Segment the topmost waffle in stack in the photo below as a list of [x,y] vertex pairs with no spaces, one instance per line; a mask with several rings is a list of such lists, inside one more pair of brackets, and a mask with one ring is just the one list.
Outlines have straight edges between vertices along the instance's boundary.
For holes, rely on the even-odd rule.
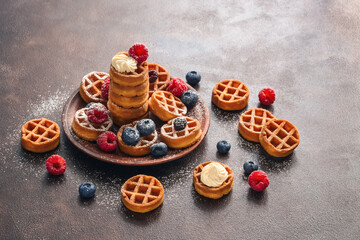
[[[119,72],[111,63],[110,70],[110,84],[109,93],[108,108],[112,116],[114,122],[118,125],[126,124],[136,120],[144,118],[148,116],[148,107],[149,85],[148,64],[146,60],[140,64],[137,64],[137,69],[133,72]],[[115,55],[115,57],[123,54],[128,56],[128,52],[120,52]]]

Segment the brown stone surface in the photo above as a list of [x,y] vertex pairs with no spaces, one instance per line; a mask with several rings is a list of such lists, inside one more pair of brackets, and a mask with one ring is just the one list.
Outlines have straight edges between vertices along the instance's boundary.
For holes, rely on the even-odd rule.
[[[0,148],[0,239],[292,239],[360,239],[360,186],[360,137],[359,79],[360,73],[360,5],[358,0],[296,1],[204,1],[136,1],[136,3],[121,1],[2,1],[0,12],[0,71],[2,87],[0,98],[1,143]],[[211,120],[208,134],[198,148],[187,156],[173,162],[151,167],[127,167],[109,164],[89,157],[78,150],[69,142],[62,130],[60,146],[50,153],[34,154],[22,149],[20,143],[20,127],[30,119],[44,117],[61,123],[61,111],[68,96],[78,87],[83,75],[91,71],[107,71],[112,57],[116,52],[128,49],[135,42],[144,42],[150,50],[150,62],[157,62],[166,68],[172,76],[184,78],[187,71],[196,70],[202,74],[202,79],[197,89],[210,107]],[[275,160],[266,155],[260,145],[246,141],[237,132],[238,118],[242,111],[227,113],[211,104],[211,90],[218,81],[231,78],[242,80],[250,89],[250,100],[247,109],[258,106],[257,93],[264,87],[272,87],[278,95],[274,105],[268,108],[276,117],[288,119],[300,132],[301,142],[294,154],[283,160]],[[164,204],[155,211],[145,214],[132,213],[124,207],[120,200],[120,186],[130,177],[140,173],[154,176],[162,182],[165,190]],[[196,165],[210,160],[216,160],[230,166],[234,172],[234,187],[229,195],[218,200],[205,199],[197,194],[192,185],[192,171]],[[242,163],[247,160],[256,160],[269,175],[270,185],[266,191],[259,194],[250,190],[242,174]],[[52,154],[61,154],[67,161],[67,171],[62,177],[48,176],[45,167],[45,159]],[[80,200],[77,187],[84,181],[93,181],[97,186],[96,198],[87,201]],[[219,156],[216,151],[216,142],[223,139],[229,140],[233,147],[227,156]]]

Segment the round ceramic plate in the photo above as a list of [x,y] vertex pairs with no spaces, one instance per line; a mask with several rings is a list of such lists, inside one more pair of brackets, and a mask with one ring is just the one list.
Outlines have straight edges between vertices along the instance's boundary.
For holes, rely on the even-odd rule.
[[[188,154],[196,148],[202,141],[207,133],[210,122],[210,116],[208,107],[200,95],[197,104],[192,108],[188,110],[187,116],[198,119],[201,125],[202,135],[199,141],[195,144],[187,148],[176,150],[170,148],[165,156],[160,158],[155,158],[150,155],[139,157],[132,157],[121,152],[118,147],[113,153],[107,153],[100,150],[97,146],[96,142],[91,142],[83,140],[76,135],[72,129],[72,122],[76,111],[86,106],[86,104],[81,97],[78,90],[76,90],[71,94],[64,107],[62,115],[62,123],[64,131],[69,140],[79,149],[89,155],[99,160],[113,163],[123,165],[137,166],[142,165],[153,165],[168,162],[182,157]],[[166,123],[160,120],[154,115],[151,112],[149,117],[155,121],[157,131],[160,137],[160,127]],[[119,128],[118,126],[114,125],[111,130],[116,134]],[[195,91],[192,87],[188,85],[188,88]]]

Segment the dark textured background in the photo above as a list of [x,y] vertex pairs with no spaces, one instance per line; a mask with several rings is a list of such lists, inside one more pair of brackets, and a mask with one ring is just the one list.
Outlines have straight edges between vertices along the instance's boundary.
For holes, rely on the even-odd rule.
[[[1,1],[0,18],[0,68],[2,93],[0,97],[1,142],[0,151],[0,239],[236,239],[360,239],[360,210],[359,192],[360,148],[360,113],[359,108],[360,4],[358,0],[246,1],[180,1],[171,4],[167,1],[103,1]],[[164,65],[173,76],[184,78],[187,71],[196,70],[203,74],[198,90],[208,104],[211,114],[210,128],[207,136],[195,151],[186,157],[168,164],[143,168],[133,168],[107,164],[88,157],[76,149],[62,133],[60,146],[54,151],[43,154],[35,154],[24,151],[20,145],[20,128],[27,120],[44,116],[61,124],[61,111],[68,96],[79,86],[82,76],[93,70],[107,71],[112,57],[117,51],[128,49],[134,42],[144,42],[150,50],[150,61]],[[247,142],[237,132],[237,120],[240,112],[228,113],[218,109],[211,104],[211,91],[215,83],[226,78],[236,78],[246,83],[251,92],[247,109],[258,106],[257,92],[266,86],[275,89],[277,96],[275,104],[269,108],[275,116],[288,119],[298,127],[302,141],[294,154],[284,160],[275,160],[268,157],[259,145]],[[120,188],[126,179],[138,173],[152,174],[165,186],[165,200],[161,207],[149,214],[136,214],[125,209],[120,200]],[[191,176],[195,166],[207,160],[218,160],[232,167],[235,175],[233,190],[229,195],[218,200],[210,200],[199,196],[193,189]],[[256,160],[269,177],[271,186],[259,195],[250,190],[242,175],[242,163],[247,160]],[[61,177],[48,176],[44,161],[52,154],[61,154],[67,161],[67,172]],[[89,201],[79,200],[77,188],[84,181],[93,181],[98,188],[95,198]],[[216,154],[216,142],[222,139],[229,140],[233,146],[227,157]]]

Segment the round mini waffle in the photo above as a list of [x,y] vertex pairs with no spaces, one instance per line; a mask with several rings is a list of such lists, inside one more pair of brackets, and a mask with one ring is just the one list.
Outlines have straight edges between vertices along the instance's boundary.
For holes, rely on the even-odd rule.
[[118,144],[121,151],[131,156],[142,156],[146,155],[150,153],[150,147],[157,141],[158,137],[156,130],[155,130],[149,135],[140,137],[140,141],[134,146],[128,145],[122,140],[122,133],[125,128],[130,127],[136,127],[137,122],[139,121],[136,121],[129,124],[125,125],[124,125],[120,128],[117,134]]
[[109,93],[113,92],[114,94],[121,95],[127,97],[133,97],[137,96],[142,95],[149,92],[149,81],[146,81],[136,86],[123,86],[118,84],[113,81],[110,81],[110,84]]
[[224,181],[222,185],[218,187],[209,187],[202,183],[201,180],[201,174],[203,167],[215,161],[210,161],[208,162],[202,163],[196,167],[195,168],[193,174],[193,183],[196,191],[201,195],[209,198],[216,199],[220,198],[224,195],[228,194],[232,189],[233,185],[233,179],[234,177],[232,169],[228,166],[224,164],[220,163],[226,170],[228,173],[228,178]]
[[124,108],[118,105],[113,102],[111,97],[109,95],[109,99],[107,105],[112,117],[114,118],[118,118],[124,120],[133,120],[141,118],[143,116],[148,113],[148,102],[137,108]]
[[244,112],[239,118],[238,129],[240,134],[247,140],[255,142],[259,142],[259,137],[261,130],[263,126],[267,121],[275,118],[269,111],[261,108],[253,108]]
[[128,97],[120,95],[117,94],[112,91],[110,91],[109,94],[109,96],[111,99],[115,104],[124,108],[137,108],[143,106],[148,100],[148,94],[147,92],[141,95],[136,96],[132,97]]
[[137,175],[130,178],[122,185],[121,190],[121,195],[123,204],[130,210],[136,212],[143,213],[151,211],[155,209],[161,205],[164,199],[164,189],[160,181],[154,177],[145,175]]
[[248,104],[249,98],[249,90],[245,84],[238,80],[224,80],[217,83],[213,89],[212,94],[212,102],[218,107],[224,110],[240,110],[244,108]]
[[277,157],[285,157],[291,154],[298,145],[300,141],[300,136],[298,131],[296,127],[291,123],[287,120],[283,119],[272,119],[267,122],[263,127],[261,131],[259,139],[261,145],[265,150],[268,153],[272,156]]
[[[109,72],[111,81],[123,86],[137,86],[143,83],[148,80],[149,76],[148,75],[148,66],[147,61],[145,61],[140,64],[137,65],[137,69],[133,72],[131,73],[121,73],[116,70],[112,65],[111,63],[110,67],[110,71]],[[120,52],[115,55],[123,54],[128,55],[128,53],[126,52]]]
[[198,120],[188,117],[186,117],[187,122],[186,126],[183,130],[177,131],[175,129],[173,123],[174,119],[171,120],[167,123],[162,126],[160,132],[161,130],[161,138],[164,143],[166,143],[167,146],[175,149],[179,149],[184,148],[190,146],[194,144],[200,139],[202,132],[200,124]]
[[95,124],[89,121],[87,114],[86,115],[87,108],[83,108],[76,111],[72,124],[72,128],[76,135],[81,138],[88,141],[93,141],[97,140],[98,136],[102,133],[106,131],[109,131],[113,124],[113,122],[110,117],[102,124]]
[[170,81],[170,75],[168,71],[165,68],[158,64],[154,63],[149,63],[148,65],[148,69],[149,71],[154,70],[157,72],[158,76],[158,77],[154,82],[150,83],[149,90],[149,97],[151,97],[154,91],[161,90],[166,90],[167,87]]
[[86,103],[95,102],[100,102],[104,104],[106,104],[107,100],[102,97],[101,92],[101,88],[104,82],[109,76],[110,75],[104,72],[98,72],[94,71],[85,75],[82,79],[79,90],[80,94],[82,98]]
[[60,129],[58,124],[45,118],[39,119],[34,119],[27,122],[22,126],[21,133],[21,144],[23,148],[29,151],[37,153],[41,153],[49,151],[55,149],[59,145],[60,139]]
[[149,102],[149,107],[151,112],[163,121],[168,121],[174,118],[182,116],[186,116],[187,110],[186,106],[182,103],[180,99],[176,97],[171,93],[166,91],[157,91],[152,94],[152,95],[148,102]]

